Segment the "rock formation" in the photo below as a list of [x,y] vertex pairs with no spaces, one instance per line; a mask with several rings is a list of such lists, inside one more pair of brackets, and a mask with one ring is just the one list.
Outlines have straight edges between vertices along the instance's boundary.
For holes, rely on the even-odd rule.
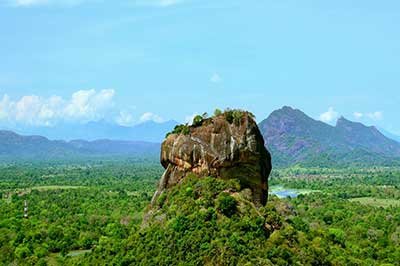
[[157,190],[152,201],[152,206],[163,191],[177,184],[189,174],[194,174],[201,177],[210,176],[217,178],[228,179],[236,178],[240,181],[242,188],[249,188],[252,192],[253,201],[258,204],[266,204],[268,194],[268,179],[271,169],[271,156],[265,147],[263,138],[254,119],[250,113],[236,110],[226,112],[207,119],[199,119],[191,126],[182,125],[175,128],[174,132],[166,137],[161,148],[161,164],[166,169],[161,179]]

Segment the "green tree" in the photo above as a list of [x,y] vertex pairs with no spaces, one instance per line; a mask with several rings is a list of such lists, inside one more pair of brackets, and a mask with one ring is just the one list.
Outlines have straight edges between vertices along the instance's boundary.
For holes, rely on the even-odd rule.
[[199,115],[196,115],[193,120],[192,125],[195,126],[201,126],[203,121],[203,117]]
[[229,217],[230,217],[235,214],[235,213],[237,209],[237,200],[228,193],[224,192],[220,194],[217,199],[217,208],[220,212]]

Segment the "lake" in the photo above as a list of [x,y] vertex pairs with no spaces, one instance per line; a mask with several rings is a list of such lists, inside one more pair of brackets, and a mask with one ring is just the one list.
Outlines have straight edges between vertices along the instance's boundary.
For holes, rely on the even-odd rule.
[[275,195],[279,198],[284,198],[291,197],[293,198],[298,196],[298,195],[311,193],[312,192],[316,192],[318,191],[303,189],[296,189],[286,188],[282,186],[271,186],[269,189],[269,194]]

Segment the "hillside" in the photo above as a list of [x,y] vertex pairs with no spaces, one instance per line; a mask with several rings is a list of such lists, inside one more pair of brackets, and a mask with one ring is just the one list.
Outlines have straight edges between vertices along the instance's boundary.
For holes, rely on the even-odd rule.
[[[250,198],[245,193],[241,192],[239,183],[233,180],[227,181],[209,177],[200,179],[193,176],[185,179],[182,183],[173,188],[157,200],[159,219],[132,233],[128,240],[121,245],[125,248],[116,249],[114,254],[109,248],[100,246],[94,250],[91,257],[86,258],[86,263],[90,265],[96,265],[104,261],[104,254],[113,254],[105,257],[107,264],[138,265],[275,265],[282,261],[280,253],[271,254],[267,251],[288,245],[293,247],[293,251],[298,248],[297,235],[281,244],[280,239],[284,234],[293,231],[285,217],[277,211],[273,204],[259,208],[255,207]],[[291,257],[290,262],[304,262],[305,259],[291,251]],[[286,207],[281,207],[282,213]]]
[[157,155],[160,146],[158,143],[154,143],[138,141],[124,141],[102,140],[90,141],[80,140],[66,141],[50,140],[41,136],[23,136],[10,131],[0,131],[0,158],[9,160],[24,159],[33,160],[40,159],[66,159],[80,157],[118,156]]
[[400,136],[387,131],[388,130],[382,129],[384,128],[379,128],[379,131],[387,137],[396,141],[400,143]]
[[400,143],[388,138],[381,133],[374,127],[368,127],[360,123],[353,122],[341,117],[337,122],[336,126],[332,126],[322,122],[313,119],[301,111],[290,107],[282,107],[284,108],[272,112],[270,116],[259,124],[260,129],[265,140],[267,148],[271,151],[275,165],[288,165],[298,163],[328,166],[328,165],[359,164],[371,164],[378,165],[391,164],[400,158]]
[[[363,195],[387,195],[387,188],[368,185],[352,184],[347,178],[317,179],[313,185],[320,183],[321,192],[304,195],[291,199],[279,199],[274,196],[270,197],[267,205],[260,207],[253,204],[250,197],[241,187],[237,179],[225,180],[209,177],[198,178],[190,175],[179,184],[166,191],[156,202],[158,209],[157,218],[146,224],[134,227],[126,238],[119,237],[123,231],[116,226],[111,227],[114,231],[102,237],[89,256],[70,258],[66,264],[77,265],[236,265],[284,266],[289,265],[389,265],[397,265],[400,257],[398,222],[395,217],[399,212],[399,207],[379,208],[360,204],[344,197]],[[384,184],[382,174],[374,174],[370,171],[369,176],[379,177],[379,184]],[[292,181],[299,182],[297,178]]]

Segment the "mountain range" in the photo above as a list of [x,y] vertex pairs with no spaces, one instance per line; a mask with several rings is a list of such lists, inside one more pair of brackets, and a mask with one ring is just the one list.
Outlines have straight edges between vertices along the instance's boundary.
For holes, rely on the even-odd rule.
[[79,140],[68,141],[58,140],[50,140],[41,136],[22,136],[10,131],[1,130],[0,133],[0,159],[7,160],[38,160],[63,159],[114,156],[156,156],[159,152],[159,144],[155,143],[138,141],[97,140],[93,141]]
[[58,124],[58,125],[51,127],[40,126],[38,127],[28,127],[18,128],[18,132],[24,135],[38,135],[46,137],[53,140],[67,140],[82,139],[90,141],[101,139],[107,139],[131,141],[143,141],[160,143],[164,138],[166,133],[170,131],[178,122],[172,120],[160,123],[157,123],[153,121],[149,121],[133,126],[123,126],[103,120],[98,121],[94,121],[83,124],[71,123]]
[[[387,165],[400,164],[400,143],[384,135],[375,126],[368,127],[360,123],[347,120],[343,117],[339,118],[335,126],[330,125],[313,119],[301,111],[290,107],[284,107],[273,112],[259,124],[267,148],[271,152],[274,166],[286,166],[296,164],[301,164],[317,166],[346,165],[352,164],[367,165]],[[126,127],[99,121],[81,125],[64,125],[53,128],[38,128],[30,132],[33,136],[23,136],[10,131],[0,131],[0,159],[60,159],[65,158],[111,156],[141,156],[145,155],[158,156],[161,142],[164,138],[166,133],[173,129],[177,122],[171,121],[162,123],[148,122],[132,127]],[[62,140],[49,140],[51,139],[64,139]]]
[[345,164],[380,165],[391,164],[398,161],[400,157],[400,143],[389,138],[384,135],[374,126],[368,127],[360,123],[350,121],[342,117],[338,119],[335,127],[330,125],[313,119],[301,111],[290,107],[282,107],[284,108],[272,112],[268,118],[262,121],[259,125],[267,147],[270,151],[274,160],[275,165],[290,165],[298,163],[316,165],[341,165]]

